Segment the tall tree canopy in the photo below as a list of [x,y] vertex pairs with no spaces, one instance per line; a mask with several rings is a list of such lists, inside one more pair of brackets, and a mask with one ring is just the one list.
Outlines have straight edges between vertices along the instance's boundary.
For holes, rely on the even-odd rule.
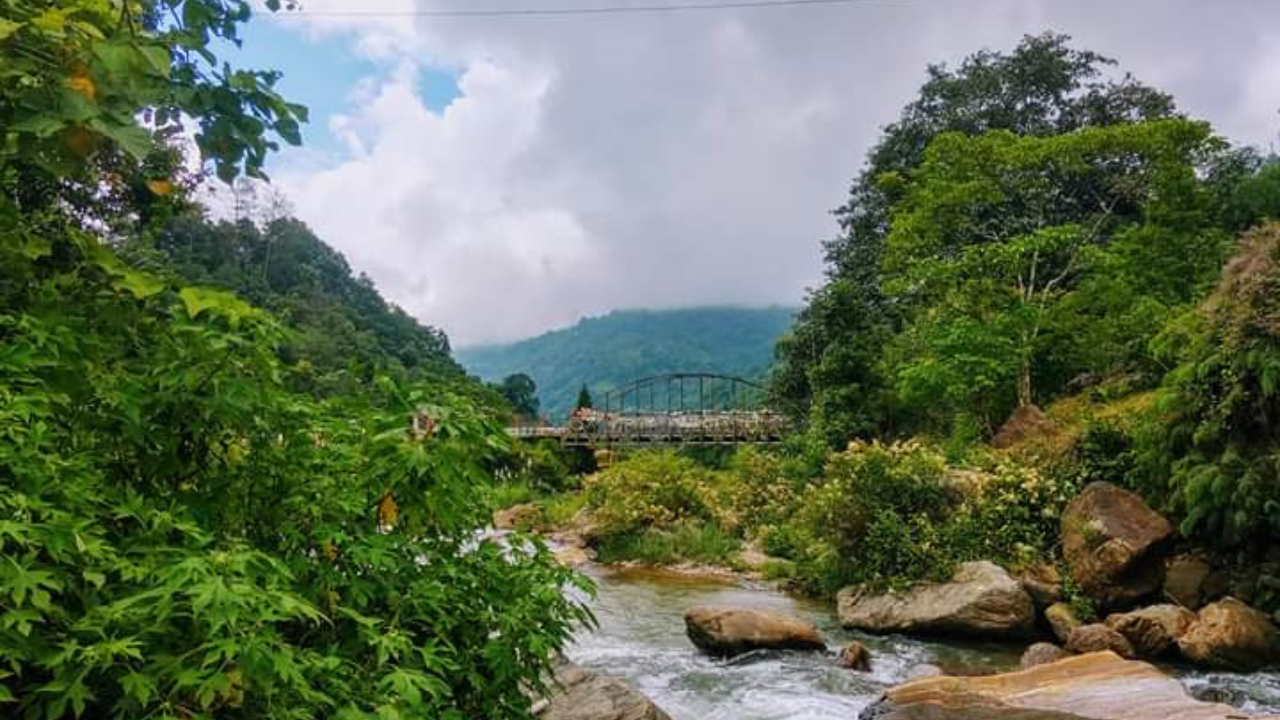
[[419,378],[458,378],[464,371],[451,359],[448,339],[442,331],[422,324],[399,308],[386,302],[367,276],[355,275],[343,256],[316,237],[304,223],[286,216],[259,226],[247,221],[212,223],[194,212],[186,212],[163,226],[157,233],[126,244],[126,255],[136,266],[158,270],[171,269],[187,282],[212,285],[232,290],[261,307],[270,309],[296,330],[282,348],[286,360],[307,363],[303,376],[311,390],[331,394],[343,392],[380,372]]
[[591,409],[593,406],[593,399],[586,384],[584,382],[581,386],[576,399],[574,409]]
[[1125,75],[1117,78],[1107,72],[1115,62],[1095,53],[1072,48],[1066,36],[1047,34],[1026,38],[1009,53],[983,51],[966,58],[956,69],[933,65],[917,99],[904,108],[900,119],[887,127],[851,189],[848,201],[836,211],[842,233],[826,244],[827,282],[812,293],[791,335],[779,343],[773,388],[776,396],[807,412],[814,428],[830,442],[838,445],[852,435],[889,429],[896,411],[880,363],[887,341],[902,328],[904,308],[886,294],[883,264],[894,208],[909,186],[904,182],[920,165],[932,141],[949,132],[971,137],[998,130],[1017,136],[1046,137],[1081,129],[1176,116],[1172,98]]
[[537,387],[533,379],[524,373],[515,373],[504,378],[497,387],[498,391],[511,406],[514,413],[523,418],[532,420],[538,417],[540,403],[537,394]]
[[[1191,301],[1221,267],[1227,236],[1215,228],[1211,191],[1197,178],[1198,162],[1222,148],[1203,124],[1174,119],[1090,128],[1056,136],[1018,136],[1003,130],[976,136],[948,133],[931,143],[921,164],[905,179],[886,176],[882,182],[901,182],[901,196],[894,208],[882,264],[886,294],[902,312],[903,332],[894,342],[888,374],[901,401],[928,413],[970,411],[987,423],[1004,419],[1011,402],[1026,406],[1037,400],[1036,383],[1045,383],[1051,392],[1075,374],[1136,365],[1145,342],[1163,322],[1167,308]],[[1095,343],[1084,352],[1074,350],[1082,339],[1073,330],[1088,323]]]

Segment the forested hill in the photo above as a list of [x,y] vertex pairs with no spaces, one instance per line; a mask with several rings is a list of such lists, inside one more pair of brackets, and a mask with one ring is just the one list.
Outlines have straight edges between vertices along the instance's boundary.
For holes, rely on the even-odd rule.
[[632,379],[673,371],[713,371],[749,377],[761,377],[771,362],[773,344],[791,325],[796,311],[789,308],[724,308],[697,308],[657,311],[641,310],[616,311],[601,317],[583,319],[573,326],[510,344],[458,349],[457,358],[471,372],[493,382],[513,373],[526,373],[536,381],[543,412],[558,420],[571,410],[582,383],[588,383],[593,396]]
[[216,286],[232,290],[255,305],[269,309],[282,318],[295,331],[285,351],[287,361],[309,363],[317,388],[326,393],[345,392],[351,383],[367,380],[376,371],[408,374],[416,377],[461,378],[463,370],[451,357],[448,339],[442,331],[422,324],[401,309],[385,300],[367,276],[354,274],[343,256],[316,236],[302,221],[279,218],[260,227],[250,222],[212,222],[194,214],[171,221],[152,243],[133,250],[134,264],[168,269],[190,283]]

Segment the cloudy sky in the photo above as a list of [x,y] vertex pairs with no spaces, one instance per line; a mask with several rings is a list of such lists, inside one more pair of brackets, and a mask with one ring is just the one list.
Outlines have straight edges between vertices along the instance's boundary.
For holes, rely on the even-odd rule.
[[253,19],[238,63],[283,70],[282,91],[313,110],[304,148],[282,152],[268,168],[301,217],[394,301],[463,345],[523,337],[615,308],[726,304],[797,304],[821,276],[820,241],[835,232],[829,210],[840,203],[877,131],[916,93],[929,62],[955,62],[977,48],[1010,49],[1023,34],[1054,30],[1119,60],[1122,68],[1174,94],[1183,109],[1204,118],[1232,140],[1274,147],[1280,123],[1280,0],[868,0],[837,5],[545,18],[443,18],[411,13],[444,9],[574,7],[675,4],[678,0],[303,0],[304,13]]

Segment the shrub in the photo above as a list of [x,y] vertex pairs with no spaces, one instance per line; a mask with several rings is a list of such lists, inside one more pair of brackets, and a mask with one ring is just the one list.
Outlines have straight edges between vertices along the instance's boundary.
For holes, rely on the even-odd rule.
[[723,530],[717,524],[683,521],[677,523],[670,529],[651,529],[607,536],[601,540],[597,547],[598,559],[603,562],[614,562],[631,560],[655,564],[672,564],[682,562],[721,565],[733,565],[741,544],[737,538]]
[[957,499],[943,484],[945,462],[941,453],[916,442],[888,444],[855,442],[844,452],[833,454],[827,464],[825,479],[808,490],[801,499],[799,513],[786,528],[767,532],[765,544],[775,550],[790,550],[802,582],[812,590],[831,591],[851,582],[885,586],[946,574],[949,569],[935,526]]
[[1165,378],[1155,414],[1138,436],[1143,488],[1151,498],[1167,499],[1167,508],[1181,515],[1183,533],[1223,546],[1267,545],[1280,536],[1280,370],[1280,224],[1272,223],[1247,234],[1237,256],[1226,265],[1220,283],[1198,310],[1171,324],[1157,341],[1156,349],[1179,364]]
[[569,492],[549,496],[539,501],[542,508],[542,521],[547,527],[554,528],[562,527],[569,523],[587,504],[587,498],[584,493],[576,492]]
[[999,463],[990,469],[980,491],[969,495],[946,524],[945,533],[950,550],[958,560],[988,559],[1010,567],[1051,560],[1060,534],[1059,521],[1062,510],[1076,494],[1079,486],[1074,482],[1031,467],[1009,463]]
[[[172,286],[166,280],[130,270],[95,241],[73,234],[70,239],[0,247],[0,616],[0,698],[6,718],[253,718],[258,719],[426,717],[531,718],[527,688],[540,685],[555,651],[586,614],[560,588],[583,582],[536,542],[514,550],[475,540],[474,530],[487,521],[485,469],[506,441],[502,430],[446,386],[427,389],[385,383],[341,400],[324,401],[291,392],[275,350],[283,335],[273,319],[225,292]],[[431,420],[410,433],[409,418],[420,410]]]
[[682,521],[716,522],[724,515],[717,506],[711,473],[694,461],[670,451],[638,453],[586,479],[583,486],[593,510],[598,532],[601,536],[630,534],[645,530],[670,528]]
[[741,529],[746,536],[758,535],[762,529],[776,526],[784,522],[796,512],[802,485],[787,476],[787,462],[782,456],[746,445],[737,451],[728,465],[728,470],[721,474],[720,485],[725,504],[732,516],[731,524]]
[[801,513],[803,523],[816,530],[822,530],[840,551],[856,553],[870,526],[884,512],[906,519],[915,516],[937,519],[954,504],[955,496],[944,487],[943,476],[946,466],[944,455],[931,448],[913,441],[890,444],[855,442],[846,451],[834,454],[828,460],[824,481],[806,496]]
[[1058,534],[1058,516],[1074,493],[1074,485],[1029,467],[981,456],[979,470],[962,475],[947,468],[942,451],[915,441],[890,444],[856,443],[829,458],[826,478],[803,495],[796,518],[761,533],[766,552],[795,560],[796,574],[805,588],[827,593],[849,584],[862,584],[875,589],[903,587],[919,580],[946,580],[959,562],[986,558],[1008,566],[1052,560]]
[[563,491],[570,488],[574,483],[574,479],[570,472],[560,447],[553,441],[539,441],[531,443],[517,443],[508,457],[504,458],[499,467],[498,474],[506,483],[525,486],[535,493],[547,493]]

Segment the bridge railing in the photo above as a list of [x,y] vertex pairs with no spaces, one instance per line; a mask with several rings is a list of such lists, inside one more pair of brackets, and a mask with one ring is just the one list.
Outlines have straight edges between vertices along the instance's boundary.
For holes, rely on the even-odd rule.
[[576,409],[563,427],[529,426],[509,428],[513,436],[524,438],[558,438],[563,445],[593,446],[679,444],[779,443],[791,427],[784,415],[760,406],[766,391],[760,384],[740,378],[712,373],[672,373],[637,380],[603,394],[601,409]]

